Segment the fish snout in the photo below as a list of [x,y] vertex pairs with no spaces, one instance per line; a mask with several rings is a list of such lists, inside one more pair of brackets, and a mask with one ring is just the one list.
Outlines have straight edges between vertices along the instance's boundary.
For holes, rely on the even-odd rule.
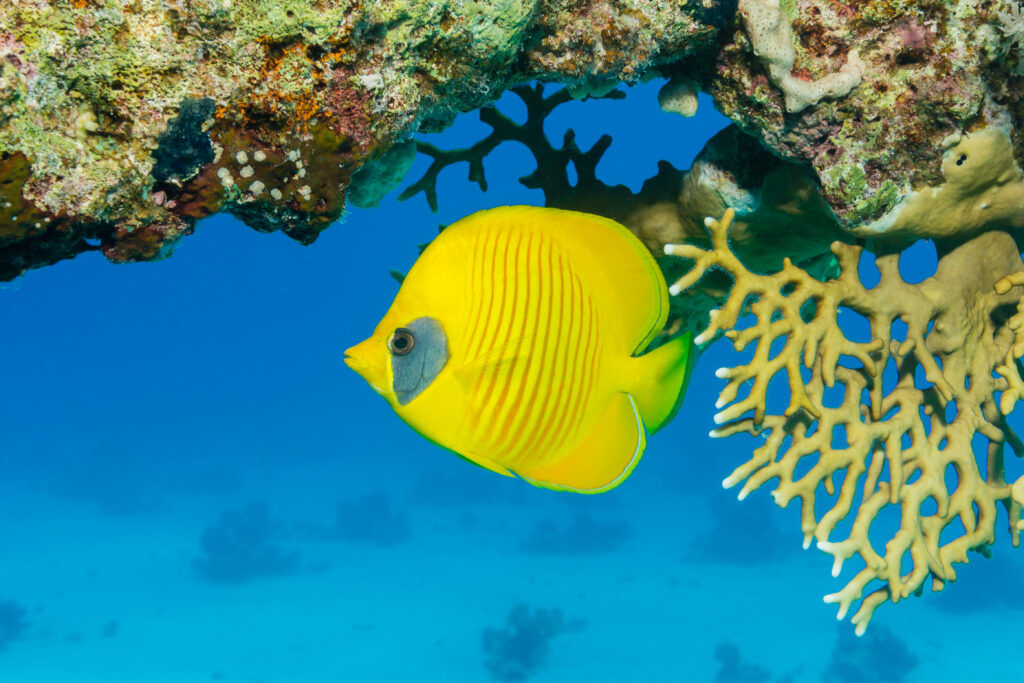
[[344,363],[369,383],[373,389],[379,393],[384,393],[387,372],[383,355],[379,353],[374,353],[376,345],[372,337],[344,351]]
[[368,348],[370,340],[368,339],[345,350],[343,359],[346,365],[358,373],[363,375],[363,371],[368,365],[369,348]]

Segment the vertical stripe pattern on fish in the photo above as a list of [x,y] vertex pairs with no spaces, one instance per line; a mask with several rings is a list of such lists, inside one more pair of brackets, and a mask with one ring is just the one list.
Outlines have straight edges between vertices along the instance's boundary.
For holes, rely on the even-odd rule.
[[504,207],[474,214],[450,226],[427,248],[404,281],[397,298],[371,338],[346,352],[346,361],[390,402],[398,414],[424,436],[476,463],[503,474],[516,474],[539,486],[593,493],[617,486],[630,472],[645,448],[645,431],[660,428],[677,410],[689,372],[691,345],[689,336],[679,337],[647,354],[640,355],[664,325],[668,307],[667,287],[653,258],[629,231],[608,219],[575,212],[529,207]]

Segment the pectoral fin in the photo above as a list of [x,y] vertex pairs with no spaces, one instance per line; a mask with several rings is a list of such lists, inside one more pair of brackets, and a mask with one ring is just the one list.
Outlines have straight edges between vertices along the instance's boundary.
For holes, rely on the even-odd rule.
[[472,358],[464,361],[453,369],[453,376],[469,393],[474,389],[482,376],[497,373],[500,377],[504,373],[509,371],[526,355],[520,337],[516,338],[482,351]]
[[628,393],[616,393],[587,435],[573,448],[552,464],[548,464],[532,469],[528,466],[515,472],[519,476],[537,486],[583,493],[600,493],[615,487],[627,478],[642,456],[646,443],[645,430],[635,402]]

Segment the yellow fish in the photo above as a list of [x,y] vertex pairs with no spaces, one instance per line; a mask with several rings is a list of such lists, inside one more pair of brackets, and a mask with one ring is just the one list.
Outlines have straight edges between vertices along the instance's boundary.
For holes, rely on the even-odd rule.
[[665,424],[677,411],[690,371],[692,335],[678,337],[651,352],[638,356],[665,325],[669,304],[666,282],[653,257],[633,234],[613,220],[578,212],[515,205],[475,213],[449,226],[430,244],[408,273],[391,307],[369,339],[345,351],[345,362],[383,396],[402,419],[428,439],[496,473],[518,476],[535,485],[584,493],[602,492],[617,486],[631,473],[645,449],[645,429],[653,432]]

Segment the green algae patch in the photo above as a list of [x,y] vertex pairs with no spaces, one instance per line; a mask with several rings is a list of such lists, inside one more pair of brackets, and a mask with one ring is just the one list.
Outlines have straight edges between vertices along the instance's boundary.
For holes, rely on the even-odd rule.
[[867,188],[867,179],[864,170],[859,164],[849,163],[831,167],[820,174],[825,193],[836,201],[848,205],[862,197]]
[[872,192],[854,203],[853,210],[850,215],[850,220],[857,221],[863,220],[887,210],[899,200],[901,188],[894,182],[888,179]]

